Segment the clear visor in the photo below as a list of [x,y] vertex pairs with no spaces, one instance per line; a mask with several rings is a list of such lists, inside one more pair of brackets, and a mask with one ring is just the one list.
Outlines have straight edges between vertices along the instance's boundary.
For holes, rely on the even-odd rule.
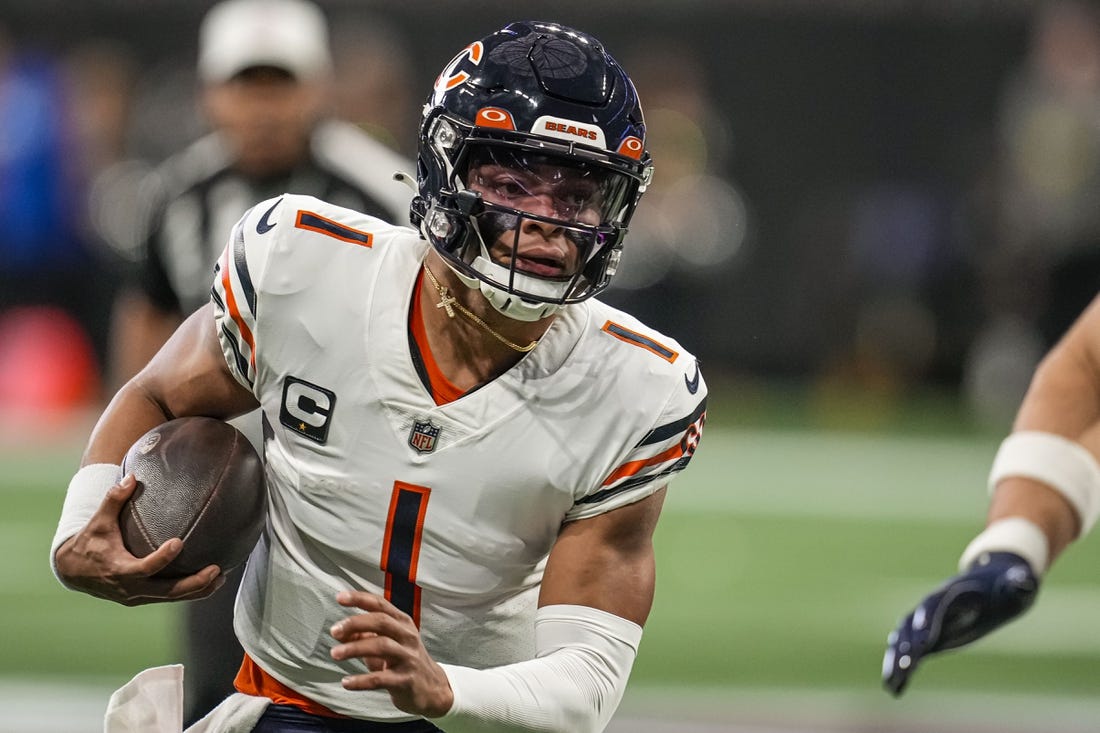
[[625,224],[623,220],[639,184],[633,177],[594,162],[556,156],[528,150],[489,145],[469,145],[465,162],[464,187],[479,194],[483,202],[567,224],[601,227]]
[[505,304],[516,302],[563,304],[582,301],[603,289],[614,272],[627,223],[642,182],[640,178],[600,158],[598,152],[567,149],[559,152],[533,142],[471,141],[458,152],[451,175],[449,191],[444,191],[439,210],[425,219],[426,230],[435,245],[463,275],[494,289]]

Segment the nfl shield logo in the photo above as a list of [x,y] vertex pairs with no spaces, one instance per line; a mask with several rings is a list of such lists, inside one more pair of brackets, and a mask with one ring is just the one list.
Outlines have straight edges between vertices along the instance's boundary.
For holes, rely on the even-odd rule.
[[415,421],[409,437],[409,443],[414,449],[420,453],[427,453],[433,451],[436,445],[436,440],[440,433],[442,428],[433,424],[429,421]]

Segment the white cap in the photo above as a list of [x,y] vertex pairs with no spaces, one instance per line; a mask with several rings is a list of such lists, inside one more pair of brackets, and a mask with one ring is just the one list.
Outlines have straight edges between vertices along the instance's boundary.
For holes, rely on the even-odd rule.
[[200,30],[198,68],[201,79],[208,83],[219,83],[227,81],[245,69],[257,66],[270,66],[285,70],[298,79],[305,80],[327,75],[332,67],[327,23],[322,11],[315,5],[305,0],[228,0],[213,7],[204,18]]

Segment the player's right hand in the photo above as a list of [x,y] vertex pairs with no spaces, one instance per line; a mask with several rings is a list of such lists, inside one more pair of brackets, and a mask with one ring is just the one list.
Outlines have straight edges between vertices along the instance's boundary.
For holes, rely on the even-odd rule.
[[182,550],[183,542],[176,537],[162,544],[157,550],[142,558],[136,557],[127,550],[123,542],[119,524],[120,512],[138,485],[132,474],[126,476],[108,491],[102,503],[84,528],[60,546],[54,557],[59,578],[72,589],[129,606],[168,601],[190,600],[208,597],[226,581],[216,566],[210,566],[193,575],[182,578],[157,578],[151,577],[165,568]]
[[384,690],[388,692],[395,707],[406,712],[426,717],[438,717],[448,712],[455,700],[447,675],[426,650],[416,624],[411,617],[383,597],[366,591],[351,590],[338,593],[336,600],[343,607],[361,610],[335,623],[329,631],[339,643],[330,650],[332,658],[339,661],[359,659],[367,666],[367,673],[350,674],[342,680],[343,688],[349,690]]
[[917,666],[928,655],[968,644],[980,638],[1026,611],[1033,603],[1039,588],[1039,580],[1027,561],[1013,552],[994,552],[981,554],[968,570],[948,580],[938,589],[924,598],[888,637],[883,663],[883,685],[895,696],[901,695]]

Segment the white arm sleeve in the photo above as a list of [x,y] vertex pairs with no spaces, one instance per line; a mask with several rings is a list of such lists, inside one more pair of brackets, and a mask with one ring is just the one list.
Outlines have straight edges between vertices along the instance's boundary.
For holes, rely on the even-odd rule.
[[547,733],[596,733],[604,729],[621,701],[642,634],[641,626],[617,616],[591,607],[572,605],[554,605],[539,608],[535,619],[536,659],[483,670],[443,664],[454,694],[454,702],[450,712],[434,720],[445,729],[480,731],[488,733],[538,732]]

